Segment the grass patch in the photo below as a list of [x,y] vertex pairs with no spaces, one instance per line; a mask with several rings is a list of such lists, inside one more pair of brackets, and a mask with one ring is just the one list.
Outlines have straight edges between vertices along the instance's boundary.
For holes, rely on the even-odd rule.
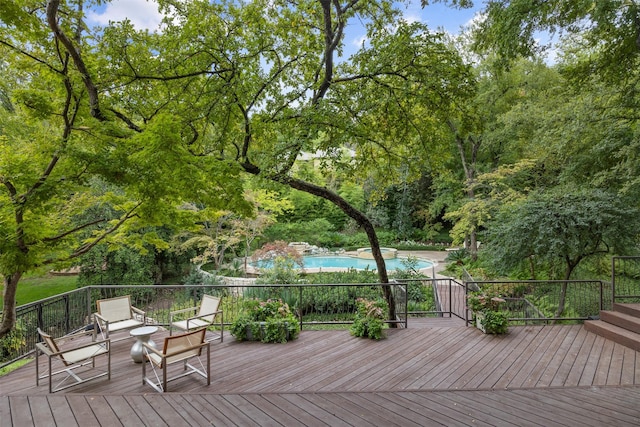
[[13,371],[30,362],[32,360],[29,358],[24,358],[8,365],[2,368],[0,368],[0,377],[9,373]]
[[[69,276],[60,276],[47,275],[43,276],[22,278],[19,283],[16,295],[16,305],[18,306],[59,294],[73,290],[77,288],[77,276],[73,275]],[[0,286],[0,304],[3,304],[4,286],[2,283]]]

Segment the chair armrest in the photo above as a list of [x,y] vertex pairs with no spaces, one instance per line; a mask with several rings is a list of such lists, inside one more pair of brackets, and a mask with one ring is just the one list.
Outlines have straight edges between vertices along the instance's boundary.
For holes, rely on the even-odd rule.
[[178,314],[181,314],[187,312],[194,312],[199,308],[197,307],[191,307],[187,308],[173,311],[170,311],[169,316],[169,323],[172,323],[173,321],[173,317]]
[[221,311],[223,310],[218,310],[213,312],[212,312],[194,316],[190,317],[189,320],[198,319],[203,317],[207,317],[212,315],[216,315],[223,312]]
[[[210,342],[206,341],[205,342],[196,344],[186,348],[180,349],[180,350],[165,354],[160,353],[156,349],[156,353],[161,356],[167,358],[167,357],[171,357],[195,350],[195,349],[203,347],[210,347]],[[144,346],[147,343],[143,343]]]
[[145,311],[142,310],[138,308],[131,306],[131,309],[135,312],[140,315],[145,316]]
[[[72,351],[79,350],[101,344],[106,344],[106,350],[110,352],[110,339],[105,339],[97,341],[92,341],[72,348],[62,349],[57,352],[54,352],[41,342],[35,344],[38,348],[45,354],[49,357],[53,357],[60,356]],[[59,338],[56,342],[60,342]],[[67,336],[60,338],[65,338],[69,336]]]
[[161,357],[165,357],[165,356],[162,351],[161,351],[150,345],[146,342],[142,342],[142,344],[143,348]]

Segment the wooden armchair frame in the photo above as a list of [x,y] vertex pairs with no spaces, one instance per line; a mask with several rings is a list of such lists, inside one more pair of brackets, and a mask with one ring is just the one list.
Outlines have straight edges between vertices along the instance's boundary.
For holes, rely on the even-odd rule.
[[[158,350],[147,343],[143,343],[144,357],[148,360],[153,372],[153,378],[147,377],[147,364],[143,360],[142,367],[142,384],[146,383],[159,392],[167,392],[167,383],[192,374],[196,374],[206,378],[206,384],[210,386],[210,342],[205,341],[206,328],[201,329],[171,336],[165,338],[162,350]],[[182,361],[183,368],[179,373],[169,378],[169,366]],[[206,353],[206,365],[203,364],[200,358],[204,349]],[[195,359],[199,362],[199,368],[193,365],[188,361]],[[157,371],[161,371],[162,378],[160,378],[160,373]]]
[[[41,379],[48,378],[49,393],[57,392],[84,382],[105,376],[109,379],[111,378],[111,361],[110,340],[106,339],[95,342],[95,331],[85,332],[69,335],[56,339],[38,328],[38,332],[44,341],[36,344],[36,386]],[[41,375],[39,368],[39,357],[41,353],[46,355],[48,359],[48,371]],[[100,356],[105,356],[107,360],[106,370],[96,370],[95,359]],[[53,376],[67,374],[54,387],[53,383]],[[80,375],[93,370],[99,371],[87,378]],[[77,339],[77,344],[73,346],[69,345],[64,345],[66,341],[73,341]],[[82,339],[91,334],[91,339]],[[73,379],[73,383],[67,383],[68,379]]]
[[[146,325],[146,313],[142,310],[132,306],[130,296],[126,295],[112,298],[97,300],[97,311],[94,315],[94,328],[101,331],[103,338],[110,338],[110,333],[120,331],[129,330]],[[127,334],[114,342],[131,337]]]
[[[173,330],[175,329],[186,332],[197,329],[204,328],[215,325],[219,325],[220,329],[220,336],[212,339],[219,339],[223,342],[224,331],[223,310],[219,310],[220,298],[205,294],[203,296],[199,306],[187,308],[170,312],[169,322],[170,328],[170,335],[173,335]],[[185,314],[189,317],[184,319]]]

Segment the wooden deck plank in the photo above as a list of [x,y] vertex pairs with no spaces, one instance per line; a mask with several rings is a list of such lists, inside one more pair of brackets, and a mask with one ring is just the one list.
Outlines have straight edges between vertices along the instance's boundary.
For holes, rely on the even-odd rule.
[[[35,425],[49,417],[60,425],[226,425],[285,425],[336,426],[377,424],[394,425],[557,425],[579,422],[583,424],[618,425],[639,425],[640,399],[639,353],[584,331],[580,325],[513,326],[510,333],[501,337],[487,336],[470,327],[438,327],[390,330],[387,339],[376,341],[353,338],[345,331],[304,331],[298,340],[282,345],[237,342],[231,337],[212,345],[212,382],[210,386],[190,376],[171,383],[170,393],[157,393],[141,382],[141,365],[133,362],[128,355],[132,342],[119,342],[112,347],[112,380],[96,380],[50,395],[45,383],[36,388],[34,361],[0,378],[0,424],[19,419],[21,425]],[[165,332],[159,332],[156,341],[162,341]]]
[[546,365],[546,366],[536,384],[537,387],[549,387],[556,374],[559,370],[563,361],[576,341],[576,336],[585,329],[581,327],[571,327],[570,332],[566,334],[559,346],[553,349],[549,349],[552,353],[550,358]]
[[573,328],[568,327],[566,333],[562,333],[558,330],[556,334],[550,334],[549,339],[545,340],[543,344],[539,347],[540,355],[533,367],[526,378],[522,378],[523,382],[519,384],[515,383],[510,388],[532,387],[536,386],[541,378],[542,378],[549,365],[558,355],[557,349],[561,346],[562,342],[566,339],[567,334],[573,333]]
[[[573,407],[569,405],[559,405],[557,401],[549,396],[543,396],[539,399],[526,398],[529,394],[524,396],[516,391],[512,393],[507,394],[501,393],[486,394],[486,397],[493,399],[495,406],[508,405],[508,408],[503,408],[509,412],[518,411],[522,411],[521,416],[526,419],[535,417],[538,422],[544,425],[556,424],[563,425],[572,425],[599,426],[602,422],[595,422],[589,416],[589,414],[582,414],[572,411]],[[557,410],[551,410],[556,406]]]
[[[233,414],[226,411],[225,410],[228,403],[222,396],[216,395],[188,395],[189,403],[210,422],[210,424],[215,426],[219,425],[223,426],[230,425],[243,425],[238,423],[247,419],[244,416],[238,417]],[[160,394],[158,398],[163,397]]]
[[471,425],[478,426],[491,426],[496,424],[489,421],[495,420],[495,417],[477,417],[477,410],[474,408],[469,408],[466,403],[463,405],[458,405],[450,398],[451,393],[442,393],[396,392],[394,396],[400,399],[404,399],[412,405],[423,408],[422,413],[426,417],[431,421],[424,425],[442,425],[450,427],[465,426]]
[[331,426],[330,417],[335,423],[335,417],[331,417],[331,414],[324,411],[318,410],[313,405],[309,405],[296,394],[272,394],[268,393],[260,396],[271,404],[288,414],[294,414],[297,420],[304,420],[304,425],[311,427]]
[[[461,383],[466,383],[473,378],[473,372],[476,372],[492,368],[487,368],[487,364],[503,351],[504,347],[500,339],[494,336],[487,336],[492,339],[482,341],[481,344],[464,350],[459,361],[450,360],[450,362],[455,364],[455,369],[447,369],[446,375],[442,375],[438,381],[433,383],[436,388],[462,388],[467,386]],[[492,355],[485,353],[487,346],[491,346]],[[479,354],[485,355],[488,357],[475,357]],[[480,333],[480,330],[474,330],[474,333]],[[454,386],[457,382],[460,384]]]
[[635,370],[636,360],[637,356],[635,351],[630,348],[625,348],[623,355],[623,362],[621,376],[621,385],[633,385],[635,380]]
[[[582,339],[575,344],[579,345],[573,358],[573,363],[566,363],[566,372],[564,375],[565,379],[561,385],[570,386],[577,386],[585,371],[590,362],[588,358],[595,340],[595,335],[583,329],[585,333]],[[558,385],[556,379],[554,379],[551,386]]]
[[[107,424],[111,426],[120,426],[124,425],[120,421],[118,415],[108,403],[104,396],[91,396],[87,398],[87,402],[95,417],[101,425]],[[54,406],[53,402],[49,398],[49,403]],[[67,425],[65,424],[57,423],[60,425]]]
[[[523,396],[529,404],[532,399],[541,401],[545,403],[544,409],[548,409],[555,406],[582,417],[580,424],[606,425],[617,424],[617,422],[624,424],[637,422],[638,418],[620,411],[620,405],[614,404],[604,399],[602,393],[598,393],[588,390],[584,390],[577,396],[573,392],[566,393],[560,389],[554,390],[553,395],[540,389],[537,389]],[[588,404],[592,410],[579,412],[579,408],[575,408],[574,404],[576,397],[579,397],[583,403]],[[583,420],[586,416],[587,421]]]
[[[554,375],[550,382],[551,387],[566,385],[570,372],[574,367],[578,370],[580,375],[585,364],[577,365],[581,352],[586,353],[590,352],[590,346],[583,348],[585,342],[590,338],[590,333],[583,328],[580,328],[573,342],[572,342]],[[569,383],[568,385],[577,385],[577,380],[573,383]]]
[[[339,426],[355,426],[360,425],[364,422],[375,422],[370,417],[369,419],[365,408],[362,408],[352,403],[341,398],[338,393],[316,393],[311,395],[305,394],[302,396],[309,399],[310,404],[315,405],[331,413],[343,422],[336,424]],[[311,400],[310,396],[314,396]]]
[[108,404],[116,415],[123,426],[138,426],[143,425],[141,419],[128,402],[128,401],[134,397],[128,396],[127,397],[120,395],[108,395],[104,397]]
[[586,358],[584,369],[577,385],[582,386],[590,385],[594,383],[594,379],[597,371],[599,361],[606,339],[593,333],[594,338],[593,343],[589,354],[585,356]]
[[404,405],[390,393],[351,393],[346,394],[347,398],[353,402],[357,403],[364,407],[369,407],[373,406],[383,408],[385,413],[381,420],[384,425],[396,425],[409,426],[413,425],[418,427],[426,425],[430,420],[422,415],[420,411],[415,411],[413,405]]
[[[193,399],[187,399],[182,395],[172,394],[167,397],[166,401],[169,404],[170,410],[180,414],[186,424],[191,426],[206,425],[210,423],[209,419],[203,415],[201,411],[196,409],[196,408],[192,403]],[[151,406],[156,407],[158,406],[158,401],[162,399],[156,395],[146,395],[145,397]]]
[[233,394],[231,395],[227,395],[221,396],[226,403],[227,413],[233,413],[237,416],[243,415],[242,416],[246,417],[246,421],[242,421],[237,425],[255,425],[259,426],[274,425],[275,421],[270,417],[269,417],[259,408],[254,405],[245,398],[244,395]]
[[593,385],[606,385],[609,372],[609,366],[614,353],[615,343],[607,339],[604,345],[598,361],[598,365],[596,375],[594,376],[594,380]]
[[[515,341],[511,340],[505,340],[503,344],[495,349],[493,353],[484,358],[484,364],[478,364],[473,369],[466,372],[457,371],[453,382],[448,385],[449,388],[493,388],[498,381],[509,371],[511,370],[513,365],[524,353],[531,340],[525,338],[528,334],[528,332],[539,333],[539,328],[530,329],[524,328],[518,328],[511,332]],[[448,384],[444,383],[441,386]]]
[[11,425],[16,425],[35,426],[35,423],[33,419],[29,402],[29,397],[25,396],[13,396],[10,401],[11,407]]
[[536,335],[534,340],[533,338],[529,347],[529,353],[525,354],[521,364],[514,364],[515,367],[511,375],[505,375],[505,378],[509,376],[512,378],[508,383],[497,382],[497,388],[512,388],[531,387],[534,382],[533,379],[537,377],[536,370],[544,368],[544,361],[547,356],[547,352],[550,345],[557,340],[560,333],[560,329],[537,326],[543,330]]
[[[483,399],[481,404],[477,404],[471,394],[463,392],[448,392],[446,393],[419,393],[419,396],[426,399],[431,402],[431,406],[437,408],[447,408],[447,415],[456,419],[463,421],[464,425],[473,425],[485,423],[492,425],[523,425],[522,418],[513,413],[493,407],[490,400]],[[531,426],[538,425],[533,423],[526,423]]]
[[491,344],[495,342],[494,337],[485,335],[469,327],[469,335],[467,340],[457,337],[450,337],[451,341],[455,346],[452,352],[448,354],[441,352],[435,353],[429,363],[434,368],[428,370],[410,383],[407,388],[414,389],[435,388],[435,384],[440,383],[448,374],[452,370],[466,362],[473,363],[477,360],[481,360],[483,356],[483,352],[491,348]]
[[608,385],[617,385],[621,384],[622,372],[622,368],[624,356],[624,350],[627,348],[619,344],[615,343],[614,346],[614,350],[609,367],[609,370],[606,383]]

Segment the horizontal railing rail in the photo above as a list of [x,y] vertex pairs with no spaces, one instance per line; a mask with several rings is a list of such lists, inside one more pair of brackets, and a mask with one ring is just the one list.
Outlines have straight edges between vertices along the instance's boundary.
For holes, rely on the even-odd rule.
[[[115,285],[89,286],[17,307],[17,323],[11,337],[0,341],[0,367],[31,354],[38,340],[37,327],[50,332],[56,337],[92,327],[97,300],[130,294],[133,306],[145,311],[150,323],[168,327],[170,311],[196,306],[204,293],[221,296],[224,322],[228,326],[241,312],[243,298],[280,298],[287,302],[300,319],[301,329],[344,328],[352,323],[357,298],[377,299],[383,297],[382,284],[309,284],[263,285],[240,281],[224,285],[146,285],[133,286]],[[462,283],[450,278],[399,280],[388,285],[394,300],[396,317],[385,321],[391,326],[410,327],[412,319],[428,317],[457,317],[469,323],[471,315],[466,305],[466,296],[470,289],[497,289],[507,299],[503,309],[508,312],[511,325],[571,321],[579,321],[598,315],[599,311],[611,306],[611,285],[601,281],[534,281],[472,282]],[[565,311],[557,316],[557,307],[563,287],[565,287]]]
[[[471,292],[478,292],[485,293],[489,296],[498,295],[505,301],[498,305],[498,309],[507,313],[510,325],[539,324],[545,324],[563,322],[581,322],[598,316],[601,310],[610,309],[612,303],[611,298],[611,284],[600,280],[539,280],[535,281],[481,281],[465,282],[465,291],[467,295]],[[472,319],[473,313],[467,309],[465,319],[468,324]]]
[[612,258],[612,262],[611,297],[613,302],[632,303],[640,303],[640,257],[636,256],[618,256]]
[[20,306],[16,309],[17,323],[11,337],[4,344],[0,340],[0,367],[31,354],[39,338],[37,332],[38,327],[49,332],[56,337],[94,327],[93,319],[97,300],[130,294],[132,306],[145,311],[148,323],[163,326],[169,326],[169,312],[197,306],[203,293],[221,296],[224,323],[229,326],[241,312],[243,298],[278,298],[286,301],[300,319],[302,329],[348,325],[352,324],[355,311],[355,299],[360,298],[375,299],[383,297],[382,286],[389,286],[396,303],[396,317],[385,321],[391,325],[406,327],[407,316],[406,309],[406,292],[401,284],[302,284],[259,285],[248,282],[242,282],[235,285],[140,285],[136,286],[114,285],[89,286]]

